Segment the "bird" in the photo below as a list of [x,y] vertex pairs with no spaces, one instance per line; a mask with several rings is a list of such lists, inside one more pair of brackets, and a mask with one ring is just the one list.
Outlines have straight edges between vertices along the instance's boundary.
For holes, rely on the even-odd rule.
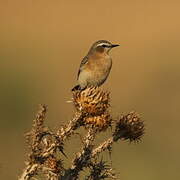
[[72,91],[80,90],[81,91],[87,88],[88,87],[98,87],[102,85],[106,80],[109,75],[112,65],[112,59],[109,53],[112,48],[119,46],[119,44],[113,44],[110,42],[106,40],[99,40],[94,43],[93,43],[86,56],[81,61],[77,77],[77,84],[73,89],[72,87]]

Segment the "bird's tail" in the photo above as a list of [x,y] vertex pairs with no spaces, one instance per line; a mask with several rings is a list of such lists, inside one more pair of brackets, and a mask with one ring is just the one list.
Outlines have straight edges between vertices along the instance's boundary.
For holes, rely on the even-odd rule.
[[81,89],[80,85],[76,85],[75,87],[70,90],[72,91],[81,90]]

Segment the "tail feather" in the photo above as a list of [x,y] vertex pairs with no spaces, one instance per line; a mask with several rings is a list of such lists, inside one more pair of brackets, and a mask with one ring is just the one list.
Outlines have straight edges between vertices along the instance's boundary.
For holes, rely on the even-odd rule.
[[81,90],[81,89],[80,85],[76,85],[74,88],[73,87],[71,91]]

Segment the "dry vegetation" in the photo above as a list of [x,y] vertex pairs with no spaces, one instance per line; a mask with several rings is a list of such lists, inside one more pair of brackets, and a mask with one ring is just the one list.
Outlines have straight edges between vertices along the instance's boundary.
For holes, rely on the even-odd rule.
[[[116,175],[112,169],[111,165],[110,165],[101,158],[99,158],[102,153],[107,150],[112,152],[112,146],[114,142],[123,141],[137,142],[141,139],[144,133],[144,126],[143,122],[135,112],[130,112],[129,114],[120,116],[117,120],[113,120],[109,111],[110,104],[109,93],[101,90],[102,89],[91,87],[93,88],[88,88],[82,91],[77,91],[73,92],[73,101],[76,111],[73,118],[66,124],[61,127],[56,131],[52,131],[44,124],[47,108],[45,105],[40,105],[40,108],[33,122],[32,128],[30,132],[26,134],[26,138],[29,149],[28,158],[26,164],[26,168],[24,169],[22,174],[19,178],[19,180],[41,179],[56,180],[75,180],[79,179],[80,172],[86,169],[88,173],[82,179],[89,180],[97,180],[109,178],[110,179],[117,179]],[[65,142],[72,140],[69,138],[75,134],[76,130],[81,127],[84,127],[87,132],[83,140],[82,146],[69,165],[69,167],[65,167],[62,158],[68,156],[64,150]],[[106,131],[110,127],[112,130],[111,136],[106,140],[98,145],[94,145],[96,135],[102,131]]]

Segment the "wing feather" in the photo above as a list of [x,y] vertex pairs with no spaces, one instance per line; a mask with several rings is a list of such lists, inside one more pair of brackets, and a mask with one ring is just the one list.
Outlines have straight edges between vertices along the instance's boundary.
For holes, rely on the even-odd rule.
[[86,55],[82,60],[80,64],[79,71],[78,70],[77,80],[78,78],[80,73],[83,68],[83,67],[88,61],[88,57]]

